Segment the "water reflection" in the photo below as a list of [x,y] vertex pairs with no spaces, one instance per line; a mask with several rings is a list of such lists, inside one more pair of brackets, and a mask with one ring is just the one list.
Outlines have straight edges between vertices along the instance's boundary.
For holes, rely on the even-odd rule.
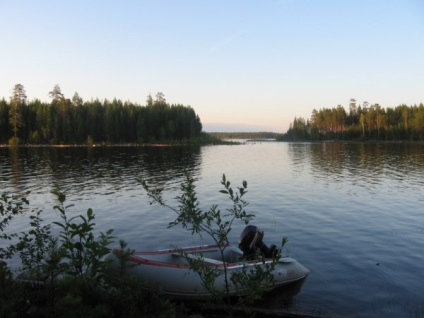
[[291,158],[293,167],[295,171],[300,171],[310,166],[311,172],[314,178],[324,181],[328,184],[333,183],[341,183],[349,181],[354,185],[359,185],[369,190],[373,190],[384,182],[391,179],[402,182],[408,177],[408,182],[412,182],[418,186],[422,186],[424,181],[417,178],[418,172],[424,170],[424,145],[411,143],[355,143],[325,142],[323,143],[294,143],[289,145],[289,157]]
[[[142,176],[153,184],[164,185],[170,192],[169,198],[174,199],[183,168],[192,171],[199,180],[197,188],[200,202],[206,206],[223,202],[223,195],[218,191],[220,177],[224,171],[233,180],[247,180],[249,184],[248,200],[251,204],[248,211],[258,215],[254,222],[266,230],[267,240],[278,244],[283,234],[291,239],[285,251],[311,270],[301,293],[294,297],[276,292],[268,301],[287,305],[291,308],[307,303],[311,307],[324,308],[329,316],[359,317],[382,316],[379,306],[396,298],[400,304],[410,303],[413,316],[423,316],[422,303],[423,285],[416,277],[423,277],[423,233],[424,144],[327,143],[266,143],[250,145],[205,147],[205,148],[170,147],[46,148],[23,148],[14,153],[8,148],[0,148],[0,188],[12,192],[32,190],[31,204],[45,209],[45,222],[57,221],[57,215],[48,213],[53,201],[49,193],[53,184],[58,183],[65,188],[69,201],[81,211],[91,206],[97,215],[96,222],[100,229],[114,228],[116,237],[125,240],[134,250],[148,250],[169,247],[171,243],[185,246],[211,243],[197,238],[178,228],[167,230],[167,224],[176,218],[172,211],[149,205],[147,196],[136,180]],[[405,316],[408,312],[397,306],[388,316]],[[26,219],[9,230],[23,231],[27,229],[28,223]],[[241,229],[234,225],[232,242],[236,242]]]
[[275,308],[285,308],[294,303],[293,297],[297,295],[300,291],[304,283],[305,279],[299,281],[286,286],[280,287],[273,290],[264,294],[263,299],[260,305],[264,308],[270,307]]
[[296,173],[300,173],[304,170],[306,165],[308,162],[308,160],[311,144],[307,143],[289,143],[288,146],[289,151],[288,152],[289,158],[291,159],[293,166],[293,172]]
[[98,147],[78,148],[56,147],[52,148],[33,147],[29,148],[0,148],[0,169],[2,177],[3,189],[16,193],[22,193],[22,186],[25,185],[25,190],[30,190],[36,193],[46,192],[45,185],[58,183],[66,192],[75,193],[107,187],[112,191],[133,186],[137,178],[143,178],[156,185],[161,186],[167,184],[172,187],[179,183],[183,170],[197,171],[201,160],[200,155],[200,147]]
[[[19,162],[19,149],[15,147],[11,147],[9,153],[10,153],[10,157],[11,176],[10,180],[12,184],[14,184],[17,188],[17,192],[22,192],[21,183],[21,173],[20,175],[21,168]],[[6,176],[4,172],[2,170],[1,173],[4,177]]]

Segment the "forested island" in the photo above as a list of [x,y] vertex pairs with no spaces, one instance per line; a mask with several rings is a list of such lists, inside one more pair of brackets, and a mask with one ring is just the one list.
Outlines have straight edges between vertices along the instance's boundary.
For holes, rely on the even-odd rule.
[[331,140],[371,140],[394,141],[424,141],[424,106],[422,102],[418,105],[408,106],[403,104],[393,108],[384,108],[377,104],[370,104],[366,102],[359,106],[354,98],[349,101],[349,110],[347,111],[340,105],[334,108],[325,108],[318,110],[314,109],[309,120],[302,118],[295,118],[287,133],[277,136],[276,139],[282,141],[308,141]]
[[100,101],[99,99],[84,102],[77,92],[71,99],[65,98],[57,84],[49,94],[52,102],[42,102],[38,99],[28,102],[25,90],[22,84],[16,84],[9,102],[4,99],[0,100],[0,144],[63,145],[120,144],[167,143],[193,142],[209,137],[202,134],[202,124],[199,117],[191,107],[178,104],[170,105],[166,101],[163,93],[158,92],[154,99],[150,94],[147,98],[145,106],[127,101],[123,102],[118,99]]
[[340,105],[334,108],[324,108],[319,110],[313,109],[311,118],[306,120],[302,117],[294,118],[287,132],[282,134],[270,132],[215,132],[210,134],[221,139],[236,139],[265,140],[274,139],[278,141],[317,141],[334,140],[357,141],[375,140],[376,141],[424,141],[424,104],[409,106],[403,104],[393,108],[384,108],[377,104],[370,105],[366,102],[359,106],[354,98],[349,101],[349,110],[347,111]]
[[359,106],[354,98],[350,100],[348,112],[340,105],[334,108],[313,109],[311,119],[295,118],[286,133],[282,134],[270,132],[244,132],[202,133],[202,122],[192,107],[179,104],[168,104],[163,93],[159,92],[154,98],[149,94],[145,105],[114,99],[112,101],[96,99],[84,102],[76,91],[71,99],[65,98],[58,84],[49,93],[51,102],[43,102],[37,99],[28,102],[23,84],[16,84],[9,102],[4,99],[0,99],[0,144],[19,145],[87,145],[146,144],[164,143],[168,144],[195,143],[205,144],[218,143],[224,139],[256,139],[286,141],[356,140],[409,141],[424,141],[424,104],[410,106],[402,104],[394,108],[384,108],[377,104],[364,103]]

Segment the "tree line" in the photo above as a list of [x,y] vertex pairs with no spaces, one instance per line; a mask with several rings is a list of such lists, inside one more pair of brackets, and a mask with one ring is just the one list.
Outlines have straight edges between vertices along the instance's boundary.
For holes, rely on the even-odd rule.
[[209,134],[217,138],[222,139],[250,139],[254,140],[263,139],[275,139],[278,134],[279,133],[269,132],[210,132]]
[[348,112],[340,105],[334,108],[325,108],[318,110],[314,109],[310,119],[306,120],[303,117],[295,118],[286,134],[279,135],[276,139],[289,141],[298,140],[358,140],[379,140],[392,141],[409,140],[424,141],[424,106],[422,102],[418,105],[408,106],[403,104],[393,108],[384,108],[377,104],[370,104],[364,101],[362,105],[357,105],[356,99],[350,99]]
[[57,84],[49,94],[51,102],[41,102],[38,98],[28,102],[23,84],[16,84],[9,102],[4,99],[0,100],[0,143],[19,144],[82,144],[103,143],[107,144],[128,143],[143,143],[170,142],[192,140],[200,136],[202,129],[202,125],[199,117],[191,107],[179,104],[171,105],[167,103],[163,93],[157,93],[154,99],[150,94],[147,98],[145,106],[127,101],[123,102],[118,99],[100,101],[99,99],[84,101],[76,92],[72,99],[66,98]]

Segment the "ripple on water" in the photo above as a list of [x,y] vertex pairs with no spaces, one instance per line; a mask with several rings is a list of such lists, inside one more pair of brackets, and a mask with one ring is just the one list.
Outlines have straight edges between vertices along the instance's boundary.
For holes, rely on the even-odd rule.
[[[167,229],[168,223],[174,220],[175,215],[172,211],[151,205],[138,180],[142,178],[152,184],[165,188],[165,198],[170,205],[176,207],[175,197],[179,192],[184,169],[192,171],[197,180],[198,197],[203,210],[217,203],[223,212],[232,206],[226,195],[220,194],[222,173],[226,174],[234,187],[240,186],[243,179],[248,181],[248,192],[245,197],[248,202],[247,212],[256,214],[255,223],[265,230],[265,242],[279,244],[283,235],[290,238],[283,252],[300,260],[311,272],[293,303],[320,309],[324,313],[334,317],[423,317],[424,288],[420,279],[424,274],[424,254],[422,241],[424,236],[424,216],[422,212],[424,176],[423,146],[385,145],[378,146],[358,143],[257,143],[238,146],[220,146],[196,148],[173,147],[107,148],[22,149],[14,154],[0,147],[0,187],[16,194],[30,190],[31,205],[45,210],[45,221],[50,222],[59,216],[53,210],[54,198],[50,193],[55,183],[59,184],[67,194],[69,202],[76,205],[70,212],[76,214],[93,207],[99,229],[113,228],[118,239],[127,241],[130,247],[139,250],[166,248],[174,244],[182,246],[208,242],[192,236],[179,227]],[[11,224],[11,230],[22,231],[28,228],[26,215]],[[244,224],[234,224],[231,240],[236,242]]]

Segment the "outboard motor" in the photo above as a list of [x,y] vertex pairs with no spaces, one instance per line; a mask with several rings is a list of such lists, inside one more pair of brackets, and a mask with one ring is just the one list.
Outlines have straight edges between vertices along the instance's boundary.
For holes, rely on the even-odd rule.
[[239,248],[244,252],[244,257],[248,260],[252,260],[257,258],[257,253],[258,249],[261,255],[262,254],[265,258],[269,258],[274,256],[276,252],[276,245],[272,244],[270,248],[262,241],[264,234],[258,227],[252,225],[248,225],[243,231],[240,236],[239,241]]

